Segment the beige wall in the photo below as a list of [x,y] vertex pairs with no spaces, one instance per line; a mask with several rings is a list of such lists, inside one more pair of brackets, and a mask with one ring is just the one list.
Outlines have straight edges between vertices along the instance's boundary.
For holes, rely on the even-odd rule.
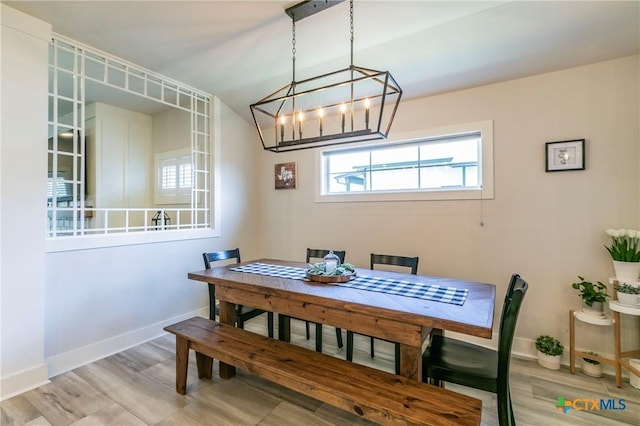
[[191,150],[191,114],[187,111],[175,108],[168,108],[162,112],[152,116],[152,127],[153,141],[152,150],[153,154],[182,149]]
[[[517,333],[516,352],[531,352],[531,340],[542,333],[555,335],[568,345],[568,309],[580,308],[580,299],[570,285],[578,275],[605,282],[613,273],[611,261],[603,245],[608,242],[604,230],[611,227],[639,227],[639,75],[638,56],[617,60],[401,103],[392,134],[482,120],[494,120],[495,199],[482,201],[456,201],[316,203],[314,197],[316,167],[313,150],[281,154],[264,153],[261,158],[260,190],[265,194],[260,225],[264,236],[264,253],[270,257],[303,259],[306,246],[346,249],[347,261],[366,268],[370,251],[420,256],[419,273],[439,275],[495,283],[500,306],[510,273],[519,272],[532,285],[521,312]],[[545,173],[545,142],[586,138],[586,171]],[[274,191],[272,178],[274,163],[298,162],[298,189]],[[602,353],[613,352],[610,327],[590,327],[580,331],[586,336],[582,343]]]
[[[220,102],[220,123],[222,123],[220,134],[221,147],[216,172],[220,179],[219,193],[216,197],[219,203],[221,216],[221,242],[225,242],[220,249],[230,248],[234,245],[240,247],[242,259],[247,260],[261,256],[261,230],[258,225],[261,214],[261,178],[256,167],[262,149],[254,127],[248,123],[226,105]],[[208,251],[214,251],[213,247]]]

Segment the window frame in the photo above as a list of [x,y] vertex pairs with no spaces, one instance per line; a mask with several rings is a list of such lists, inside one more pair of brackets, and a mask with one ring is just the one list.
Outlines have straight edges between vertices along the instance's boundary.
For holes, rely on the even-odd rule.
[[[115,64],[122,64],[132,75],[138,72],[151,82],[157,81],[163,84],[161,95],[152,98],[157,101],[191,111],[191,157],[203,157],[209,170],[195,170],[192,179],[200,179],[204,186],[199,186],[190,193],[188,203],[192,197],[200,197],[204,200],[204,208],[191,206],[190,209],[206,210],[204,222],[205,226],[181,227],[164,231],[89,233],[62,236],[50,235],[50,230],[46,228],[46,252],[52,252],[88,249],[149,243],[220,237],[220,178],[219,173],[220,135],[219,128],[221,103],[218,98],[135,65],[116,57],[53,32],[51,44],[56,49],[55,43],[59,43],[77,59],[79,51],[82,58],[90,56],[104,60],[110,68]],[[57,112],[53,113],[53,119],[47,119],[48,126],[54,130],[54,145],[57,140],[58,129],[74,130],[74,157],[83,154],[84,143],[75,142],[85,139],[84,115],[84,105],[74,115],[73,124],[58,124],[59,118]],[[79,191],[79,195],[72,202],[72,206],[67,208],[47,207],[47,212],[53,211],[53,220],[57,211],[71,211],[75,222],[82,223],[76,217],[84,216],[85,212],[94,210],[93,206],[85,203],[84,191]],[[78,89],[74,89],[74,102],[83,102],[84,83],[78,83]],[[193,124],[205,116],[209,117],[204,127]],[[184,99],[185,95],[191,97],[187,104],[179,103],[178,94]],[[73,184],[82,188],[86,181],[74,179]],[[49,87],[48,96],[58,99],[57,88],[52,93]],[[57,63],[51,64],[48,59],[48,68],[58,69]],[[84,173],[83,163],[77,175]],[[144,209],[155,212],[157,208],[151,207]],[[109,83],[116,90],[124,89]],[[77,73],[75,66],[68,72]],[[55,147],[47,152],[58,152]],[[83,73],[80,78],[83,82],[85,77]]]
[[[373,144],[371,142],[356,144],[346,147],[335,148],[335,147],[315,151],[315,202],[322,202],[420,201],[455,200],[494,199],[493,144],[493,120],[485,120],[454,125],[414,131],[394,133],[386,142]],[[481,132],[481,143],[479,161],[481,166],[482,184],[480,188],[413,189],[364,192],[350,192],[327,194],[323,192],[324,182],[326,178],[326,173],[324,163],[325,153],[347,151],[363,147],[367,147],[374,150],[391,146],[423,141],[430,138],[439,139],[444,138],[448,135],[452,136],[471,132]]]

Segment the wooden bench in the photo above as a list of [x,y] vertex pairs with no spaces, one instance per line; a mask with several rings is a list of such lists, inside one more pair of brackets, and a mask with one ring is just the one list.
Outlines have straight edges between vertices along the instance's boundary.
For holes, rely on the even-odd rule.
[[176,392],[185,395],[186,389],[189,349],[195,350],[199,378],[212,378],[213,358],[247,371],[253,374],[380,424],[439,425],[480,425],[481,404],[479,400],[444,389],[364,366],[352,363],[284,342],[249,332],[238,328],[199,317],[195,317],[163,328],[167,331],[176,335]]

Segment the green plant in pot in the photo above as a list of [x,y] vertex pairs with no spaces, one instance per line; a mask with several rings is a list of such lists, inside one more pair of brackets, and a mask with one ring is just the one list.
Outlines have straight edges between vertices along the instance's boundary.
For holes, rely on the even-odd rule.
[[577,290],[580,292],[579,296],[581,297],[584,304],[587,309],[583,309],[583,311],[594,311],[600,313],[603,311],[603,304],[609,296],[607,292],[607,286],[599,281],[595,284],[586,280],[582,277],[578,276],[580,281],[572,283],[572,288]]
[[640,231],[631,229],[607,229],[606,232],[611,238],[611,245],[605,247],[611,256],[617,280],[620,282],[634,282],[638,281],[640,274]]
[[632,306],[640,305],[640,287],[636,287],[626,283],[625,283],[620,286],[618,286],[616,290],[619,303]]
[[[583,363],[581,367],[582,371],[586,374],[592,377],[602,377],[602,367],[600,362],[591,358],[583,357]],[[587,352],[587,354],[595,356],[600,356],[595,352]]]
[[537,337],[535,344],[537,351],[538,363],[542,366],[549,369],[556,370],[560,369],[560,363],[564,348],[559,340],[549,335],[542,335]]

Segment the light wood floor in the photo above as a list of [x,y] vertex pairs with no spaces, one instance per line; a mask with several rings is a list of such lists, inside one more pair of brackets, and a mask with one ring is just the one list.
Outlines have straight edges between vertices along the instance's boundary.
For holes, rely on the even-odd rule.
[[[175,392],[174,335],[168,335],[52,378],[51,383],[2,402],[0,425],[111,425],[115,426],[138,425],[297,425],[330,425],[371,424],[345,412],[255,377],[240,370],[234,379],[225,382],[217,376],[217,361],[213,381],[196,379],[195,356],[191,354],[187,393],[184,397]],[[593,379],[581,373],[572,376],[565,367],[559,371],[546,370],[530,360],[513,359],[511,373],[511,384],[516,420],[519,425],[640,425],[640,392],[630,386],[627,379],[621,389],[616,388],[612,377]],[[355,361],[393,372],[393,345],[377,340],[375,358],[370,359],[368,338],[356,336]],[[587,399],[615,399],[617,408],[619,399],[624,399],[625,410],[569,411],[566,415],[554,407],[560,396],[566,400]],[[477,397],[483,401],[482,425],[497,425],[495,395],[454,385],[446,385],[451,389]],[[345,349],[337,349],[334,328],[324,327],[324,352],[344,359]],[[313,325],[311,341],[304,338],[304,322],[293,320],[292,325],[292,341],[313,349]],[[250,321],[246,329],[266,334],[265,315]]]

